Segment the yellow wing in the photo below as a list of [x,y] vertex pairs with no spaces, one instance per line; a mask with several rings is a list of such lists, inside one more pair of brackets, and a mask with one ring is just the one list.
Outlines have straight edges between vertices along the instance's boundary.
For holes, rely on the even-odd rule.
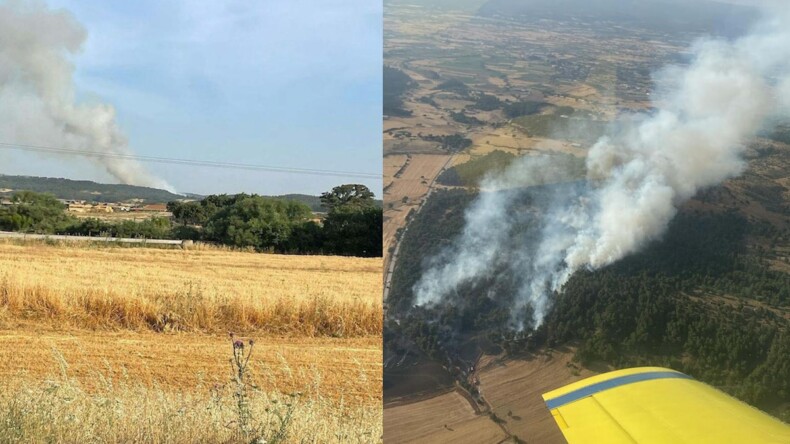
[[543,398],[569,444],[586,443],[696,443],[769,443],[790,444],[790,426],[718,390],[679,372],[659,367],[645,367],[615,371],[588,378],[544,394]]

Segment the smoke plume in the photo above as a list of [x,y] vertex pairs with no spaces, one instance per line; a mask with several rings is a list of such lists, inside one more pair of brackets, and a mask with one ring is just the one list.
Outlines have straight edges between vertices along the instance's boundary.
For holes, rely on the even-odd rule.
[[503,173],[483,180],[480,195],[465,213],[465,229],[450,248],[427,262],[427,269],[414,287],[416,305],[429,306],[451,301],[460,286],[506,275],[518,288],[512,313],[515,329],[540,325],[550,305],[550,294],[559,290],[577,270],[601,268],[635,252],[665,232],[679,205],[701,190],[740,174],[745,169],[745,143],[775,118],[790,116],[790,14],[782,11],[763,22],[753,33],[733,41],[703,39],[692,46],[693,61],[687,66],[670,66],[655,75],[654,112],[623,115],[610,125],[609,131],[590,148],[586,159],[586,179],[555,188],[541,214],[531,215],[528,222],[516,207],[525,196],[536,192],[528,187],[555,179],[566,171],[564,156],[524,156]]
[[[86,38],[86,32],[68,12],[48,10],[42,3],[13,1],[0,4],[0,142],[53,147],[60,149],[98,152],[112,156],[131,154],[126,139],[115,120],[115,110],[111,105],[78,103],[75,97],[73,74],[74,69],[68,57],[77,53]],[[137,161],[100,156],[89,157],[105,168],[107,172],[121,183],[169,189],[173,189],[167,183],[149,174]]]

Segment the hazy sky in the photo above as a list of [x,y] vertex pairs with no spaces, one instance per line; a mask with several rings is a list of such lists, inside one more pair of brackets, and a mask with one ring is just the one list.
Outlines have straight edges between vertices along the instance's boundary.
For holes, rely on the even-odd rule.
[[745,5],[757,6],[770,5],[775,4],[783,0],[716,0],[722,3],[740,4]]
[[[121,126],[135,154],[380,174],[382,165],[381,110],[382,6],[378,0],[319,0],[211,1],[195,0],[153,1],[47,0],[48,7],[69,10],[89,34],[81,53],[73,59],[79,100],[107,102],[115,106]],[[155,164],[145,164],[153,173],[162,177],[180,191],[203,193],[240,192],[275,194],[298,192],[316,194],[342,183],[364,183],[381,196],[381,180],[315,176]],[[112,180],[100,168],[73,161],[49,160],[31,154],[13,153],[0,173],[57,176],[104,181]]]

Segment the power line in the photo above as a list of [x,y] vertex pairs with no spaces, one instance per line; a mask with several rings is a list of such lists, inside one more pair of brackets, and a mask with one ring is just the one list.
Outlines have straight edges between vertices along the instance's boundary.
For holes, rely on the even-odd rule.
[[130,160],[146,162],[208,167],[260,171],[278,172],[309,175],[330,176],[350,177],[374,179],[382,179],[381,174],[330,170],[285,167],[266,165],[184,159],[105,152],[100,152],[85,150],[75,150],[45,146],[31,145],[0,142],[0,148],[11,149],[25,151],[83,156],[88,157]]

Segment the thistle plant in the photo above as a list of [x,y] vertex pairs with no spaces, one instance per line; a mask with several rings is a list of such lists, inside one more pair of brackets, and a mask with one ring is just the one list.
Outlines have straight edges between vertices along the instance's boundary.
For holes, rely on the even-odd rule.
[[270,405],[264,409],[265,415],[261,418],[255,419],[251,410],[249,388],[257,388],[249,383],[249,376],[248,367],[252,352],[255,343],[253,339],[237,339],[232,331],[229,335],[232,346],[232,357],[230,361],[236,388],[234,395],[236,402],[238,433],[246,442],[253,444],[281,444],[287,440],[296,407],[296,399],[301,394],[297,393],[289,394],[286,402],[279,402],[276,398],[269,401]]
[[240,434],[246,438],[250,436],[253,431],[251,425],[252,414],[251,414],[247,389],[248,384],[247,380],[247,369],[254,345],[254,339],[249,339],[247,343],[240,339],[236,339],[234,333],[230,332],[229,334],[232,345],[232,353],[231,366],[235,381],[236,387],[235,394],[238,418],[238,426]]

